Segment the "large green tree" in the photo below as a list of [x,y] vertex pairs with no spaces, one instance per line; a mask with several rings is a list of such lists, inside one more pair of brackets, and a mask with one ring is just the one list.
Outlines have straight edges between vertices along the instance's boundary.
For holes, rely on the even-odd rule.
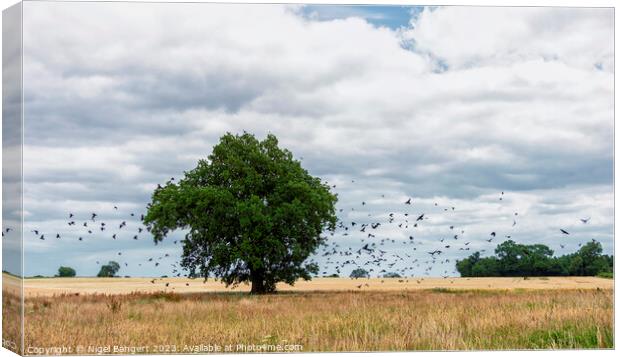
[[185,177],[177,182],[171,181],[155,190],[145,218],[145,223],[152,234],[156,243],[162,240],[174,230],[186,230],[181,265],[188,270],[190,276],[218,277],[228,286],[250,281],[252,293],[273,292],[278,281],[292,284],[300,278],[307,280],[319,271],[317,264],[305,262],[325,240],[322,232],[334,230],[337,220],[335,212],[336,195],[330,192],[329,186],[307,172],[288,150],[279,147],[277,138],[270,134],[261,142],[251,134],[233,135],[229,133],[222,137],[207,160],[200,160],[196,168],[185,173]]

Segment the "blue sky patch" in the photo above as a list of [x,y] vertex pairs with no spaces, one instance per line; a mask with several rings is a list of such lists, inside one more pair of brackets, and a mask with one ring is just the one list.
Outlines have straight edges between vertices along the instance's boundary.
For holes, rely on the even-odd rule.
[[410,20],[418,16],[424,8],[420,6],[413,6],[391,5],[386,6],[364,5],[308,5],[303,7],[301,12],[303,16],[320,21],[328,21],[336,19],[343,19],[353,17],[362,18],[377,27],[387,27],[391,29],[396,29],[409,26]]

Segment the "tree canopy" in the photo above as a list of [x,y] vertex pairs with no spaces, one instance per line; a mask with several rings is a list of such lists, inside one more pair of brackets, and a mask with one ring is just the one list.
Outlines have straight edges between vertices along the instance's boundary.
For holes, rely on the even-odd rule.
[[495,250],[495,256],[481,258],[480,252],[475,252],[467,258],[457,261],[456,267],[462,277],[511,276],[592,276],[613,271],[613,256],[603,255],[601,244],[594,240],[584,245],[576,253],[553,257],[553,251],[548,247],[541,244],[528,245],[518,244],[510,239],[498,245]]
[[76,272],[73,268],[69,267],[62,266],[60,267],[59,267],[57,276],[60,277],[74,277],[76,276]]
[[117,262],[113,261],[111,261],[106,264],[102,265],[98,274],[97,273],[97,277],[112,277],[116,276],[116,273],[120,270],[120,266]]
[[183,246],[181,266],[189,271],[189,276],[218,277],[227,285],[236,285],[243,282],[252,282],[252,293],[263,293],[275,291],[276,282],[292,284],[299,278],[308,279],[318,272],[318,265],[305,261],[327,239],[322,235],[325,230],[334,231],[337,219],[335,212],[336,195],[330,192],[329,186],[307,172],[288,150],[279,147],[277,137],[269,134],[262,142],[250,134],[235,135],[228,133],[222,137],[206,160],[200,160],[197,166],[176,183],[172,180],[155,190],[144,221],[157,243],[176,230],[186,230]]
[[401,275],[395,272],[388,272],[383,275],[384,278],[401,278]]
[[360,278],[367,278],[370,276],[368,271],[362,268],[356,268],[351,272],[350,277],[353,278],[357,279]]

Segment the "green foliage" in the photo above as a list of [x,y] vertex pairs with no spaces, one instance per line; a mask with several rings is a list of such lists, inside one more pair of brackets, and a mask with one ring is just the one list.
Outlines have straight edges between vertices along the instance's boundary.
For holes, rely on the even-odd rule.
[[113,261],[111,261],[107,263],[109,264],[102,265],[98,274],[97,273],[97,277],[114,277],[119,270],[120,270],[120,266],[117,262]]
[[462,293],[458,290],[441,287],[435,287],[429,290],[435,293],[450,294],[460,294]]
[[597,274],[597,278],[598,277],[609,279],[613,279],[614,275],[614,273],[612,272],[600,272]]
[[463,277],[515,276],[594,276],[600,273],[613,271],[613,256],[602,255],[602,247],[600,243],[594,240],[586,244],[576,253],[555,257],[552,250],[543,244],[527,245],[518,244],[511,240],[508,240],[498,245],[495,251],[495,256],[482,258],[478,251],[465,259],[457,261],[456,268]]
[[401,278],[401,275],[397,273],[393,272],[388,272],[383,275],[384,278]]
[[549,258],[553,256],[553,251],[546,246],[541,244],[529,245],[524,245],[518,244],[511,240],[499,244],[495,250],[497,258],[497,262],[499,269],[494,269],[493,273],[498,273],[503,276],[536,276],[545,275],[549,268]]
[[558,349],[593,348],[601,348],[613,346],[613,330],[596,326],[577,326],[567,325],[559,328],[547,330],[539,330],[532,332],[525,343],[535,349],[548,348],[548,346]]
[[459,271],[462,276],[474,276],[472,270],[473,268],[480,259],[480,252],[474,252],[469,258],[458,261],[457,260],[456,267],[458,271]]
[[69,267],[62,266],[60,267],[59,267],[57,276],[60,277],[74,277],[76,276],[76,272],[73,268]]
[[488,258],[483,258],[479,260],[476,264],[472,266],[471,272],[472,276],[488,276],[492,277],[501,276],[501,264],[498,259],[494,257]]
[[353,278],[357,279],[358,278],[366,278],[370,277],[369,272],[362,268],[356,268],[351,272],[350,277]]
[[321,180],[310,175],[293,156],[289,150],[278,148],[278,140],[272,134],[260,142],[252,134],[234,135],[229,133],[222,137],[207,160],[200,160],[197,167],[189,172],[178,183],[170,182],[154,191],[144,220],[157,243],[173,231],[179,229],[186,230],[181,265],[189,271],[190,277],[218,277],[227,285],[236,285],[243,282],[252,282],[252,293],[273,292],[278,281],[293,284],[299,277],[308,280],[318,272],[318,265],[304,262],[327,239],[321,235],[325,230],[334,231],[336,223],[335,205],[337,198]]

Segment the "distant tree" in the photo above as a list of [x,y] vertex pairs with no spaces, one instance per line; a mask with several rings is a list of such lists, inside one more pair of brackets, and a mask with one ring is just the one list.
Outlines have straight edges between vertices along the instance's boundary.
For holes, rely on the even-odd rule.
[[472,276],[477,277],[481,277],[486,276],[491,277],[502,276],[501,268],[501,264],[496,257],[487,257],[479,260],[472,268]]
[[335,273],[328,275],[325,277],[330,278],[339,278],[339,275]]
[[59,267],[57,276],[60,277],[74,277],[76,276],[76,272],[73,268],[69,267],[62,266],[60,267]]
[[161,241],[173,230],[186,228],[181,266],[189,270],[189,276],[217,276],[227,285],[236,285],[243,282],[251,282],[251,293],[261,294],[275,291],[277,282],[292,284],[300,278],[308,280],[318,272],[318,265],[306,261],[327,238],[322,235],[325,230],[334,231],[337,219],[335,212],[336,196],[330,192],[330,186],[307,172],[288,150],[279,147],[277,137],[269,134],[265,140],[259,141],[252,134],[233,135],[229,133],[222,137],[207,160],[200,160],[196,168],[186,173],[184,178],[175,183],[171,180],[166,185],[155,190],[145,218],[146,223],[156,243]]
[[561,256],[552,258],[550,267],[549,271],[551,276],[566,276],[573,275],[570,270],[572,255],[563,255]]
[[595,276],[601,273],[613,271],[613,256],[603,255],[602,252],[602,247],[600,243],[594,240],[592,240],[581,247],[580,250],[572,254],[559,257],[556,260],[556,264],[562,271],[562,275],[583,276]]
[[457,260],[456,264],[456,268],[462,277],[469,277],[473,276],[472,273],[472,269],[477,263],[480,259],[480,252],[475,252],[467,258],[461,260]]
[[546,246],[541,244],[529,245],[518,244],[511,240],[508,240],[498,245],[495,252],[498,259],[502,276],[533,276],[544,275],[549,270],[550,264],[550,259],[554,252]]
[[395,272],[388,272],[383,275],[384,278],[401,278],[401,275]]
[[581,276],[585,275],[585,271],[584,268],[585,264],[582,258],[578,254],[574,254],[569,257],[568,274],[568,275],[575,276]]
[[599,242],[592,240],[581,247],[577,254],[582,260],[583,264],[581,268],[583,275],[590,276],[595,276],[602,272],[609,272],[613,271],[612,266],[606,256],[602,255],[602,246]]
[[358,278],[366,278],[370,277],[369,272],[362,268],[356,268],[351,272],[350,277],[353,278],[357,279]]
[[114,277],[119,270],[120,270],[120,266],[117,262],[113,261],[111,261],[107,263],[109,264],[102,265],[98,274],[97,277]]
[[594,240],[586,244],[576,253],[555,257],[552,250],[543,244],[526,245],[518,244],[510,239],[498,245],[495,251],[496,256],[481,258],[478,252],[462,260],[457,260],[456,267],[462,277],[505,276],[595,276],[599,274],[613,271],[613,256],[603,255],[601,244]]

